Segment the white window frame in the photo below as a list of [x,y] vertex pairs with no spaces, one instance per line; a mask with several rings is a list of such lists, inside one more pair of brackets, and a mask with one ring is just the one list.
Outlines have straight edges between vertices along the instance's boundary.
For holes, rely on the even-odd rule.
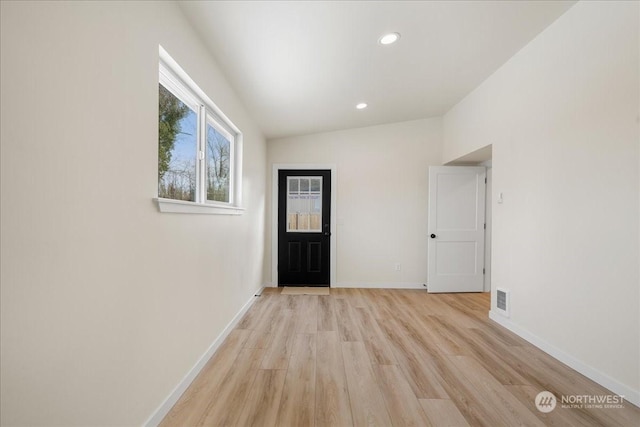
[[[198,114],[197,156],[196,163],[196,188],[195,201],[186,201],[155,197],[160,212],[173,213],[185,213],[239,215],[243,213],[245,209],[241,206],[242,200],[242,133],[238,129],[170,56],[160,45],[159,50],[159,83],[186,105]],[[206,176],[206,128],[208,124],[230,141],[229,202],[211,201],[207,199]]]

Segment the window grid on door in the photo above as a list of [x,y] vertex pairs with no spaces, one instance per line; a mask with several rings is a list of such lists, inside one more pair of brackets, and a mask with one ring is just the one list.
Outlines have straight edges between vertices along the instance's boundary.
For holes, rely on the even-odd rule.
[[300,177],[287,177],[287,232],[322,232],[322,176],[302,176]]

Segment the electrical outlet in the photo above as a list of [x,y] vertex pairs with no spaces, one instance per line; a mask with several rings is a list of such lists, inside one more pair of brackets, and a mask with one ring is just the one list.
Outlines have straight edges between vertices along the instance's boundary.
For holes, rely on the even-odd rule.
[[399,263],[395,263],[394,270],[399,272],[400,270],[401,272],[401,264]]

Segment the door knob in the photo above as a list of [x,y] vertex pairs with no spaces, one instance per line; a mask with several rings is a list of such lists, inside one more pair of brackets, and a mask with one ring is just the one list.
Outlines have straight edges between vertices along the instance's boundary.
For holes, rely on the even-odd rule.
[[432,239],[438,237],[434,234],[431,234],[430,236]]

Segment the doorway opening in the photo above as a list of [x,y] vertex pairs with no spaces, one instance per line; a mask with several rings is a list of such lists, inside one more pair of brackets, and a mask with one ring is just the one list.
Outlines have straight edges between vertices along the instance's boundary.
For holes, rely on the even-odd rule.
[[284,169],[278,172],[278,286],[329,286],[330,261],[330,237],[331,174],[329,170],[290,170]]
[[[485,221],[486,225],[484,243],[484,266],[485,270],[483,292],[491,292],[492,272],[491,264],[492,256],[492,196],[493,192],[492,155],[492,144],[490,144],[450,162],[446,163],[447,166],[482,166],[486,168],[485,214]],[[502,203],[499,199],[497,203]]]
[[272,181],[272,255],[272,286],[331,286],[335,283],[336,261],[335,227],[336,195],[335,187],[336,177],[336,165],[277,164],[273,166]]

